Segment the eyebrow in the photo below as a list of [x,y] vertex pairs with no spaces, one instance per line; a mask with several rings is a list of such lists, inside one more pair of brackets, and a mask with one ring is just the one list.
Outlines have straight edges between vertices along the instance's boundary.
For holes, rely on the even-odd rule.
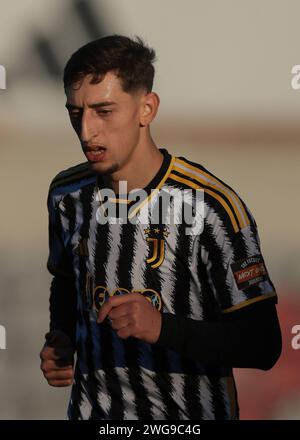
[[[102,102],[96,103],[88,105],[89,108],[100,108],[109,106],[116,105],[116,102],[110,101],[104,101]],[[67,102],[65,106],[68,110],[77,109],[82,109],[82,107],[78,106],[68,103]]]

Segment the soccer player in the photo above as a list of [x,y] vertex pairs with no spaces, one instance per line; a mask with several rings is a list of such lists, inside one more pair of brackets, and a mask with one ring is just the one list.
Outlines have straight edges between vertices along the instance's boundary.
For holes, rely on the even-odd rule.
[[[71,123],[78,136],[87,161],[58,174],[51,183],[48,200],[49,218],[49,252],[48,268],[53,276],[50,298],[50,328],[41,355],[41,370],[51,386],[72,386],[68,415],[69,419],[236,419],[239,413],[232,367],[268,370],[276,363],[281,351],[281,335],[276,310],[277,297],[262,256],[256,224],[249,210],[234,190],[202,166],[183,157],[174,157],[165,149],[158,148],[151,136],[150,127],[159,107],[159,96],[152,91],[155,53],[140,40],[113,35],[89,43],[74,53],[65,67],[64,84]],[[189,207],[192,214],[185,216]]]

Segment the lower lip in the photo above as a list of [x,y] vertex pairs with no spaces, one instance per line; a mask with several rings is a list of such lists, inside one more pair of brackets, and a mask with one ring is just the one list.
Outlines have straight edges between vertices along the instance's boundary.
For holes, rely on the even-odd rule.
[[101,150],[103,151],[95,153],[97,152],[88,151],[86,152],[86,156],[89,162],[94,162],[92,163],[98,162],[102,162],[104,160],[105,154],[105,150]]

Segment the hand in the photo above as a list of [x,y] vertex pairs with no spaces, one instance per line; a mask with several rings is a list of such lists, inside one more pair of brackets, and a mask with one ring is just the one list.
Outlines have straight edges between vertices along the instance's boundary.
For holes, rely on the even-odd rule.
[[119,296],[110,297],[108,301],[104,303],[100,309],[97,322],[101,324],[108,315],[113,329],[116,330],[118,336],[123,339],[126,339],[131,336],[149,343],[155,343],[158,339],[160,334],[162,322],[161,313],[144,297],[138,293],[131,293]]
[[40,354],[41,362],[41,369],[50,386],[61,387],[72,385],[74,374],[73,368],[74,358],[74,354],[70,338],[64,333],[60,331],[52,331],[46,334],[46,342]]

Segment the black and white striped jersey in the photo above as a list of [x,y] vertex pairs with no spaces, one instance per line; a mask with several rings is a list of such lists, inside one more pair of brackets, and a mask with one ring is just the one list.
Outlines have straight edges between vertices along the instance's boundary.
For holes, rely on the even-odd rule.
[[[203,321],[217,321],[224,314],[276,295],[263,260],[255,221],[244,203],[232,189],[200,165],[183,158],[172,157],[166,150],[161,150],[164,155],[163,163],[158,173],[145,189],[146,197],[123,195],[103,198],[104,185],[101,177],[94,174],[85,163],[61,172],[51,183],[48,199],[50,252],[47,267],[53,275],[61,275],[74,279],[74,293],[77,297],[77,318],[76,339],[77,361],[68,412],[69,419],[238,419],[235,387],[232,370],[221,365],[213,366],[182,356],[178,352],[132,338],[125,340],[119,338],[108,322],[96,323],[99,308],[111,296],[139,292],[162,312]],[[195,216],[188,222],[182,212],[188,205]]]

